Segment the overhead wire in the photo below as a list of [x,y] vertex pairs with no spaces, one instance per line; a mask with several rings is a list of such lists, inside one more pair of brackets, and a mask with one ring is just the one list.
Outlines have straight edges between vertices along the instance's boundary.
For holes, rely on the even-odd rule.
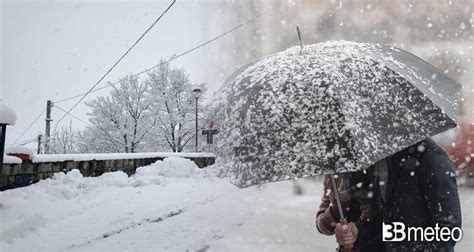
[[[68,115],[76,119],[85,124],[89,126],[90,124],[91,126],[91,124],[83,120],[71,113],[68,114]],[[54,103],[54,107],[57,108],[65,113],[66,113],[68,112],[64,109],[55,104]]]
[[30,124],[16,139],[12,144],[14,144],[18,143],[19,139],[34,125],[43,114],[46,110],[45,108],[44,111],[43,109],[39,115],[38,113],[38,115]]
[[21,143],[17,144],[20,146],[23,146],[30,143],[38,141],[38,138],[33,138],[35,139],[32,139],[28,141]]
[[[272,11],[272,9],[268,9],[267,11],[261,13],[230,29],[202,43],[197,45],[192,48],[177,55],[173,56],[168,60],[163,63],[168,63],[179,58],[200,48],[238,29],[256,20],[262,16]],[[158,64],[135,74],[130,75],[133,77],[136,77],[148,72],[160,66],[162,64]],[[90,93],[99,91],[109,87],[120,83],[120,80],[116,81],[117,82],[110,83],[105,86],[97,88],[90,92]],[[55,101],[55,103],[58,103],[74,99],[82,96],[86,94],[86,93],[81,94],[62,99]]]
[[[116,142],[122,143],[121,142],[113,138],[113,136],[111,136],[109,132],[108,132],[100,126],[98,125],[96,125],[99,130],[101,131],[111,139],[111,141]],[[86,125],[87,126],[93,126],[88,122],[83,120],[73,114],[69,113],[68,115],[80,121]],[[65,113],[67,112],[66,110],[53,103],[55,108],[57,108]],[[50,136],[50,140],[58,139],[53,134],[51,138]]]
[[[110,135],[111,134],[104,129],[104,128],[99,125],[96,125],[98,129],[108,136],[111,139],[116,142],[120,142],[116,140]],[[88,122],[83,120],[76,116],[70,113],[69,112],[69,116],[71,116],[80,121],[88,126],[92,126],[92,124]],[[66,110],[56,105],[55,106],[55,107],[66,113]]]
[[[21,141],[15,144],[16,145],[24,145],[24,144],[32,142],[37,140],[38,138],[36,137],[31,139]],[[8,146],[13,146],[11,145],[5,145]]]
[[158,22],[168,11],[171,7],[175,4],[176,0],[173,0],[173,1],[164,11],[145,31],[122,55],[111,67],[107,70],[93,86],[71,107],[67,110],[67,111],[57,122],[53,131],[53,135],[55,133],[59,124],[80,102],[100,84],[100,83],[122,60],[143,38]]

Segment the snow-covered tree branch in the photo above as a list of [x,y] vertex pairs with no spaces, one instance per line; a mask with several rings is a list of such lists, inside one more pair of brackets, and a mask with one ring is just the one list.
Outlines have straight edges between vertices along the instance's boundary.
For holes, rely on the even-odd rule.
[[[63,127],[58,131],[57,131],[50,137],[49,142],[49,154],[58,154],[75,153],[77,152],[77,148],[76,141],[77,134],[76,132],[72,130],[72,124],[70,123],[69,127]],[[41,144],[44,144],[44,140],[43,143]]]
[[[159,126],[153,131],[156,141],[156,145],[161,146],[164,142],[174,152],[179,152],[183,151],[195,134],[194,123],[195,99],[192,92],[193,85],[190,81],[188,76],[183,69],[171,68],[167,61],[161,60],[159,66],[153,72],[149,73],[149,77],[146,81],[150,88],[150,92],[152,99],[153,106],[155,107]],[[205,84],[198,85],[205,91]]]
[[[195,136],[195,98],[192,93],[193,86],[190,81],[188,76],[183,69],[171,68],[169,64],[162,60],[158,68],[151,72],[146,79],[141,80],[133,76],[127,76],[120,80],[120,84],[111,91],[110,96],[97,98],[86,104],[93,110],[89,113],[91,126],[81,133],[80,145],[79,150],[87,152],[99,150],[107,152],[126,152],[170,150],[174,152],[182,152]],[[205,91],[205,84],[198,85]],[[201,107],[201,98],[197,106]]]
[[149,85],[145,82],[140,82],[136,77],[130,76],[126,76],[120,80],[120,84],[112,90],[109,97],[99,97],[86,104],[93,110],[89,114],[92,126],[89,128],[102,142],[106,141],[113,145],[119,152],[135,152],[140,150],[143,146],[143,140],[149,133],[156,123],[149,96]]

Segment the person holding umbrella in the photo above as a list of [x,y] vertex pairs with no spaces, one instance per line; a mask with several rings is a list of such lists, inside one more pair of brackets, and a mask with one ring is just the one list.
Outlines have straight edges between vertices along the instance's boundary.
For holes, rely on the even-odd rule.
[[219,126],[221,136],[217,153],[224,174],[240,188],[271,182],[326,174],[325,188],[331,190],[323,199],[318,216],[318,228],[324,234],[335,234],[339,244],[362,251],[434,251],[451,250],[455,242],[411,241],[388,241],[382,244],[381,230],[388,225],[428,228],[433,224],[448,228],[459,228],[461,224],[461,211],[452,164],[446,153],[429,138],[454,127],[461,86],[425,61],[410,53],[388,45],[339,41],[329,41],[317,44],[295,47],[265,57],[242,68],[229,78],[216,102],[216,116],[223,122]]
[[[452,230],[456,227],[461,228],[461,211],[455,176],[451,160],[441,147],[429,138],[378,162],[367,170],[365,174],[358,172],[346,174],[337,179],[339,187],[339,193],[347,196],[340,197],[342,206],[348,206],[342,209],[349,222],[346,226],[337,222],[341,218],[333,192],[327,193],[323,196],[316,219],[316,225],[319,232],[328,235],[335,235],[338,243],[342,248],[353,245],[353,251],[453,251],[455,243],[451,238],[446,241],[420,241],[422,237],[418,237],[417,241],[393,242],[382,242],[382,222],[400,222],[413,227],[435,227],[436,223],[440,227],[446,227]],[[331,187],[329,174],[324,183],[325,191],[330,191]]]

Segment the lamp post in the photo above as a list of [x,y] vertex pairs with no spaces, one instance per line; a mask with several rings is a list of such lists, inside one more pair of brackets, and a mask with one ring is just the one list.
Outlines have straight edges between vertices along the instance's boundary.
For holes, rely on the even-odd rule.
[[195,87],[192,91],[194,95],[195,99],[195,150],[196,152],[200,151],[198,149],[198,99],[202,91],[203,90],[199,87]]

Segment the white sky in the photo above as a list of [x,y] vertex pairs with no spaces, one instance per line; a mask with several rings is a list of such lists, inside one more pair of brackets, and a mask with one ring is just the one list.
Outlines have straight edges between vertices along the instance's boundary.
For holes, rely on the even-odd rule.
[[[48,99],[55,101],[87,91],[100,77],[164,10],[171,1],[161,1],[155,2],[143,1],[8,1],[1,0],[1,70],[0,99],[17,112],[17,124],[7,128],[7,145],[12,143],[44,108]],[[156,64],[161,57],[169,57],[174,53],[181,53],[223,31],[208,21],[209,12],[221,5],[211,1],[179,1],[175,5],[118,66],[108,76],[103,83],[114,82],[124,75],[141,71]],[[213,79],[209,71],[213,66],[213,62],[209,62],[209,55],[219,50],[216,42],[174,61],[171,66],[185,68],[192,82],[208,82],[211,92],[219,87],[221,80]],[[34,138],[44,130],[44,116],[22,137],[20,141]],[[72,112],[77,116],[87,121],[87,107],[83,103]],[[71,120],[74,128],[83,127],[82,123],[70,117],[66,117],[63,125],[68,125]],[[75,100],[56,104],[66,110],[74,104]],[[59,110],[53,108],[52,118],[57,120],[64,114]],[[86,100],[90,100],[98,95],[107,95],[109,88],[104,91],[91,94]],[[225,43],[226,37],[217,43]]]

